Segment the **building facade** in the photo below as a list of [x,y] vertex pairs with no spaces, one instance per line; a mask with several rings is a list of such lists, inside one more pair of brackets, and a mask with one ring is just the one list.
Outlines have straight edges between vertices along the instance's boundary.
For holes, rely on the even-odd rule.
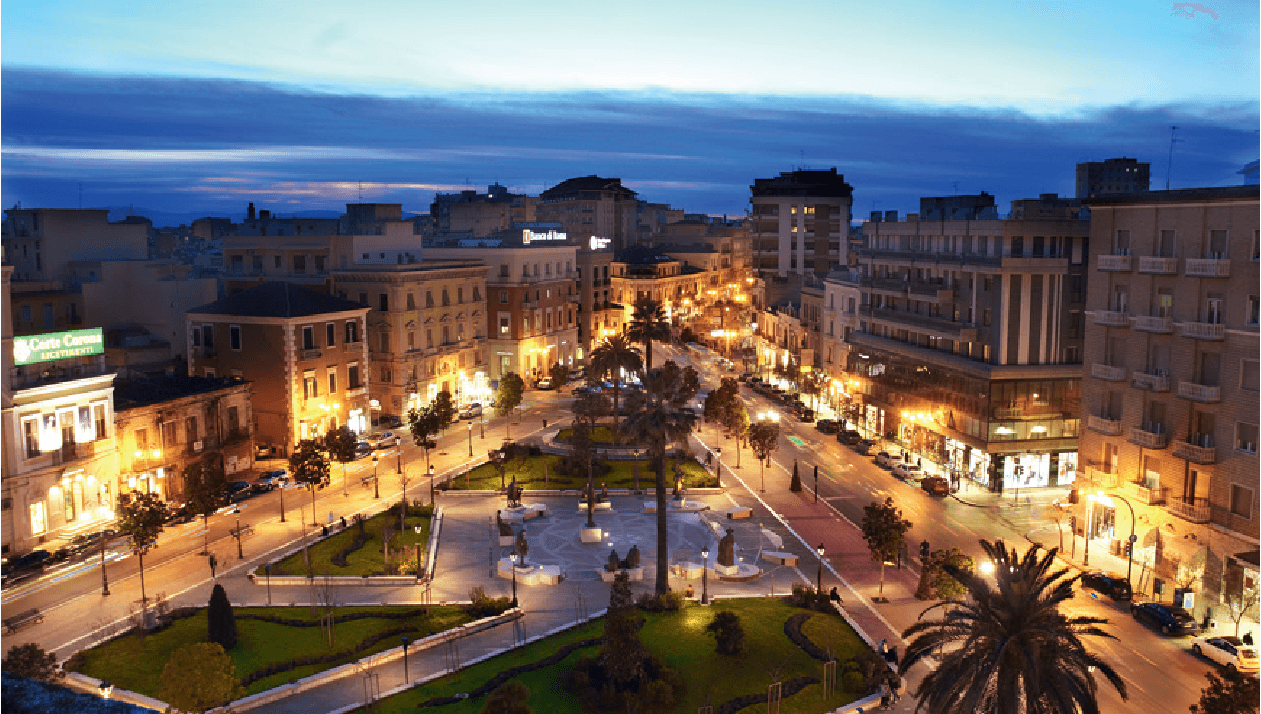
[[1118,194],[1128,194],[1148,191],[1150,186],[1150,164],[1126,157],[1105,160],[1101,162],[1079,162],[1076,167],[1076,198],[1085,199]]
[[592,175],[568,179],[542,192],[535,206],[535,220],[562,224],[566,233],[576,240],[585,240],[593,236],[611,239],[614,249],[622,249],[635,241],[639,208],[635,192],[623,187],[619,178],[605,178]]
[[834,168],[827,171],[801,170],[781,173],[777,178],[757,179],[751,187],[751,210],[752,266],[757,276],[784,278],[809,272],[825,274],[836,264],[845,265],[848,261],[848,234],[852,213],[852,188]]
[[269,282],[190,310],[187,316],[187,342],[185,348],[190,357],[188,368],[190,376],[241,378],[253,383],[252,402],[255,442],[291,451],[299,440],[323,436],[328,429],[347,424],[355,433],[369,430],[371,415],[369,392],[371,359],[366,339],[368,307],[357,302],[283,282]]

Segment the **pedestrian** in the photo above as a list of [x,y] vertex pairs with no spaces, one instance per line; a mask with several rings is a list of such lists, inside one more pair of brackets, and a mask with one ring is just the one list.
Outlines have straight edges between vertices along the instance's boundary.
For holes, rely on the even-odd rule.
[[881,703],[881,709],[887,709],[890,707],[892,699],[892,692],[887,681],[882,681],[880,685]]
[[548,425],[548,420],[545,418],[542,419],[543,428],[546,429]]
[[837,587],[834,586],[830,592],[830,600],[834,602],[841,603],[842,601],[838,591]]
[[882,658],[886,658],[887,646],[886,640],[883,639],[879,641],[877,648],[877,652]]
[[898,658],[896,648],[896,646],[891,646],[883,653],[886,660],[892,667],[896,668],[898,664]]
[[209,566],[211,570],[212,574],[212,579],[216,579],[217,558],[212,552],[208,557]]
[[1253,646],[1254,642],[1252,632],[1248,630],[1244,635],[1242,639],[1242,643],[1249,646]]
[[922,458],[918,458],[917,461],[917,468],[921,469],[922,471]]
[[347,528],[347,522],[345,516],[342,516],[340,519],[341,527],[343,530]]
[[892,670],[888,677],[888,685],[891,695],[892,702],[897,702],[900,698],[901,676]]

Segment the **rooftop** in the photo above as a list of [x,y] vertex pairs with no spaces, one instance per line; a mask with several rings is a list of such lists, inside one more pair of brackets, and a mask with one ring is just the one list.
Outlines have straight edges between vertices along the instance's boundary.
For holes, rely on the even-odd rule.
[[121,379],[116,379],[114,385],[115,411],[137,408],[190,396],[212,392],[242,384],[243,380],[227,377],[196,377],[178,373],[174,374]]
[[294,284],[282,282],[268,282],[234,294],[214,302],[191,309],[187,312],[195,314],[227,315],[247,317],[268,317],[293,318],[365,309],[362,304],[326,293],[310,290]]

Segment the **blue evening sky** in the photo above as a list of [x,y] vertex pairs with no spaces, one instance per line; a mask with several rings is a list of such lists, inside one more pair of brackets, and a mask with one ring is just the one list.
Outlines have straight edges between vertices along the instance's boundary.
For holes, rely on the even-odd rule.
[[[1005,202],[1046,192],[1073,193],[1073,164],[1125,155],[1152,163],[1152,188],[1238,184],[1238,169],[1258,157],[1258,4],[1253,0],[1193,4],[1158,2],[855,3],[838,1],[581,3],[577,2],[97,2],[12,0],[0,6],[0,125],[3,129],[0,200],[6,206],[132,206],[154,212],[240,216],[247,201],[277,211],[336,210],[353,200],[401,202],[408,212],[426,211],[434,193],[499,183],[530,194],[575,175],[617,176],[644,198],[697,212],[743,214],[751,181],[799,166],[837,168],[855,188],[855,216],[873,209],[915,210],[918,196],[989,191]],[[1170,126],[1179,126],[1171,167]]]

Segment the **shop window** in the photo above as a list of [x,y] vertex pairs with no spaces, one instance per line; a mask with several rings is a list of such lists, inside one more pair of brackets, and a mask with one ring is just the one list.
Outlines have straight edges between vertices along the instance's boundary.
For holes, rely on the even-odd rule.
[[30,522],[32,535],[41,535],[47,532],[47,516],[45,502],[41,501],[30,505]]

